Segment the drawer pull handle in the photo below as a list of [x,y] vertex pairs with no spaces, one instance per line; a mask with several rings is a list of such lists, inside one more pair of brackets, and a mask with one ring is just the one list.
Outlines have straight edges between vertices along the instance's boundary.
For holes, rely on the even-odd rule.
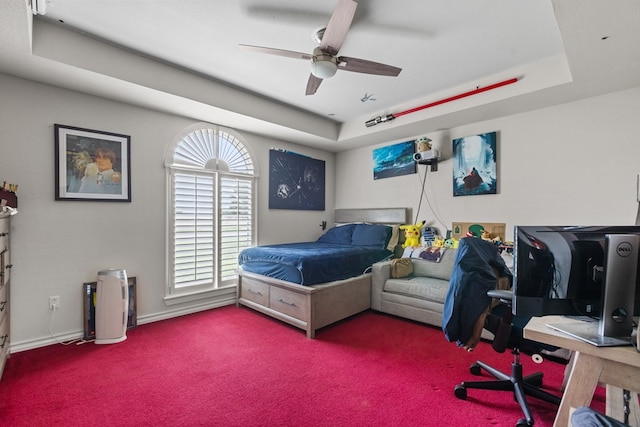
[[7,342],[8,338],[8,334],[3,335],[5,336],[0,337],[1,339],[2,337],[2,343],[0,345],[0,349],[4,348],[4,347]]
[[8,235],[10,233],[6,232],[2,232],[1,234],[0,232],[0,237],[3,237]]
[[247,288],[248,292],[249,292],[253,294],[262,296],[263,294],[259,291],[254,291],[254,290],[249,288],[248,290]]
[[4,311],[4,310],[6,306],[7,300],[3,300],[5,301],[0,302],[0,312]]
[[284,300],[280,298],[279,300],[278,298],[278,302],[280,302],[284,304],[288,305],[292,307],[295,307],[296,305],[295,303],[291,302],[284,301]]

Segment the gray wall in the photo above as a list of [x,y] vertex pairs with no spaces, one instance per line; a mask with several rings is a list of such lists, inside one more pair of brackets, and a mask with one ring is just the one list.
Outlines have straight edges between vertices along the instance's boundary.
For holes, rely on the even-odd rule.
[[[231,302],[227,300],[166,306],[165,301],[165,230],[166,180],[163,162],[165,149],[178,132],[197,121],[187,117],[173,116],[0,74],[0,179],[19,184],[19,212],[12,223],[12,352],[55,342],[48,332],[52,312],[48,310],[48,296],[60,295],[62,305],[51,326],[58,339],[82,334],[82,282],[95,281],[97,271],[107,267],[126,268],[129,275],[138,278],[138,311],[140,324]],[[508,231],[516,224],[630,224],[636,220],[636,178],[640,170],[640,145],[633,140],[640,132],[637,114],[640,109],[640,88],[430,134],[428,135],[445,156],[437,171],[427,175],[424,199],[418,216],[441,229],[449,228],[453,221],[506,222]],[[257,159],[262,176],[258,186],[258,240],[261,244],[313,240],[322,233],[318,225],[323,219],[332,224],[334,208],[411,207],[414,219],[420,202],[420,191],[426,167],[420,166],[418,174],[373,181],[371,147],[344,152],[336,155],[251,134],[242,133]],[[54,201],[54,123],[121,133],[131,135],[132,203],[72,202]],[[326,161],[326,212],[268,210],[268,150],[272,147],[288,149]],[[451,139],[491,131],[498,131],[499,195],[452,197]],[[406,135],[408,140],[421,135]]]
[[[0,74],[0,180],[18,184],[19,211],[12,221],[11,331],[12,352],[55,342],[48,332],[52,312],[48,308],[48,296],[61,296],[61,308],[53,318],[52,329],[58,339],[81,336],[82,327],[82,283],[95,281],[98,270],[111,267],[126,269],[129,276],[136,276],[138,284],[138,315],[140,324],[235,301],[227,294],[226,299],[167,306],[163,299],[165,294],[166,179],[164,165],[164,151],[177,133],[198,121],[188,118],[169,115]],[[320,223],[324,220],[333,223],[334,154],[240,132],[253,152],[262,175],[258,185],[258,239],[260,243],[276,243],[315,239],[321,234]],[[131,135],[132,203],[54,201],[54,123]],[[326,211],[288,211],[268,209],[268,151],[272,146],[298,152],[326,161]]]
[[[428,135],[443,153],[445,158],[439,165],[438,172],[427,172],[424,198],[418,218],[442,230],[450,229],[452,222],[503,222],[507,224],[507,239],[513,239],[513,226],[518,224],[567,225],[634,224],[637,211],[637,177],[640,172],[640,145],[637,140],[640,130],[640,122],[637,118],[640,110],[640,88],[557,106],[470,125]],[[336,208],[389,206],[413,208],[413,221],[419,205],[422,183],[427,166],[420,166],[417,174],[374,181],[372,171],[372,147],[337,154],[336,182],[340,183],[336,190]],[[498,131],[498,194],[490,195],[453,197],[451,139],[492,131]]]

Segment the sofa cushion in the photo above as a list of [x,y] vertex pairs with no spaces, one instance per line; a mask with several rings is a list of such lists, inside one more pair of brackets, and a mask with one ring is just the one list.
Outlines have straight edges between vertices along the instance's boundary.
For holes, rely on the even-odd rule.
[[448,280],[428,277],[420,277],[416,277],[397,279],[386,279],[384,286],[384,292],[397,294],[443,303],[445,299],[448,288]]
[[457,250],[453,249],[447,249],[443,254],[439,262],[428,261],[421,259],[412,259],[414,266],[414,276],[424,276],[449,281],[452,272]]

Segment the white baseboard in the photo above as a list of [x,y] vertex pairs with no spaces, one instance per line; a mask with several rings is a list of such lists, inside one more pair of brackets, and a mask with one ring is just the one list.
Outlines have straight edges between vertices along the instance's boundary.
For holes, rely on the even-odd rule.
[[[236,302],[235,294],[230,296],[214,301],[189,306],[138,317],[137,322],[138,325],[146,324],[204,311],[237,303]],[[62,334],[58,334],[53,337],[47,336],[35,339],[15,342],[11,342],[10,349],[11,354],[29,350],[50,345],[66,343],[75,340],[81,340],[84,334],[83,329]]]

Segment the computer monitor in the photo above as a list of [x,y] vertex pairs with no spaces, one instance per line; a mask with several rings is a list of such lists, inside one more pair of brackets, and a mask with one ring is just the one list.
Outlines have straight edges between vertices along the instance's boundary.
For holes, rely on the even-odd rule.
[[[588,227],[540,226],[516,226],[514,232],[514,314],[522,316],[564,315],[587,316],[599,319],[602,315],[606,288],[633,289],[629,293],[633,302],[633,315],[638,316],[640,312],[640,279],[637,247],[632,254],[626,252],[626,246],[610,242],[616,236],[630,235],[637,239],[640,234],[640,226],[592,226]],[[623,253],[631,263],[624,266],[613,261],[615,253]],[[630,267],[632,275],[628,273]]]

